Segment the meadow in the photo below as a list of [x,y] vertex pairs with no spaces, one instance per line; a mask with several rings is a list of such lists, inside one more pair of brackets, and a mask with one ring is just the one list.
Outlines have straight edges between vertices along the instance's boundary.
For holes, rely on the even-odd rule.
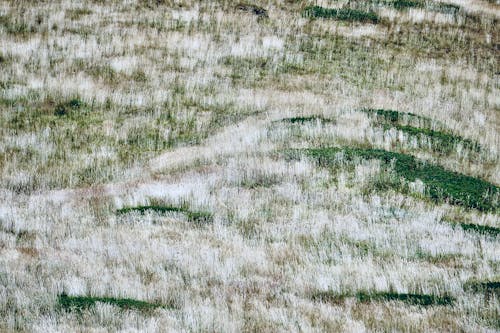
[[495,332],[500,330],[500,233],[500,2],[493,0],[316,0],[259,0],[243,2],[224,0],[56,0],[50,1],[0,0],[0,332]]

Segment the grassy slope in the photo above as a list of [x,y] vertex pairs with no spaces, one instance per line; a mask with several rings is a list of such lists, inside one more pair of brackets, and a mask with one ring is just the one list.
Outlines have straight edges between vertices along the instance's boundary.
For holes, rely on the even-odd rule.
[[[83,330],[194,331],[482,331],[498,329],[498,229],[498,187],[500,183],[497,57],[499,8],[491,2],[461,2],[461,6],[433,1],[369,1],[331,2],[320,7],[295,1],[258,1],[238,4],[228,1],[59,1],[39,2],[0,0],[0,279],[0,331],[79,331]],[[282,151],[300,151],[318,159],[284,159]]]

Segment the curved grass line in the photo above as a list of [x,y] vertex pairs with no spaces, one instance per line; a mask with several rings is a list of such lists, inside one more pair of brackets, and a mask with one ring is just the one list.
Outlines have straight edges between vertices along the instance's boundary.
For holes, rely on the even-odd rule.
[[397,123],[403,120],[417,120],[423,122],[424,126],[429,127],[435,121],[428,117],[422,116],[412,113],[402,112],[394,110],[383,109],[379,109],[363,108],[358,111],[366,113],[369,115],[376,116],[383,119],[386,122]]
[[385,130],[389,130],[392,128],[414,137],[423,136],[430,138],[433,142],[433,149],[437,151],[444,152],[448,152],[453,149],[456,144],[461,144],[465,148],[477,152],[481,151],[481,147],[479,143],[473,141],[451,133],[422,128],[413,127],[413,126],[393,124],[394,125],[385,125],[383,126]]
[[362,159],[379,159],[387,166],[392,165],[396,175],[410,182],[414,182],[418,179],[424,183],[426,188],[425,194],[431,199],[437,202],[448,202],[452,204],[484,211],[498,211],[499,205],[500,187],[483,180],[447,170],[441,166],[424,162],[410,155],[377,149],[345,148],[331,147],[327,148],[317,148],[286,151],[288,156],[306,155],[314,159],[322,166],[330,167],[338,164],[339,160],[353,161],[357,158]]

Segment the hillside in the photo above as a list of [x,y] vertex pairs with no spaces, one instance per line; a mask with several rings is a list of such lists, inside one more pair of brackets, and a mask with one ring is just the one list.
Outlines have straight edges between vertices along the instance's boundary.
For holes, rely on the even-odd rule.
[[258,0],[247,2],[220,0],[58,0],[50,1],[0,0],[0,332],[45,332],[494,332],[500,330],[500,4],[496,1],[466,0],[342,0],[334,1]]

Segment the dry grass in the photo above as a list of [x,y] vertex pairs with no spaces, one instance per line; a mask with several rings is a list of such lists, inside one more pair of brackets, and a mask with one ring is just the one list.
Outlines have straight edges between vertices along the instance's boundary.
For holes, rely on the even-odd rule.
[[[499,6],[493,1],[448,1],[458,8],[427,0],[426,5],[401,8],[386,1],[257,1],[253,2],[166,0],[32,2],[0,0],[0,269],[0,331],[58,332],[63,331],[262,331],[267,332],[312,331],[498,331],[499,215],[496,209],[479,210],[447,200],[428,200],[425,185],[434,175],[407,180],[403,191],[397,187],[402,170],[376,159],[335,160],[335,167],[323,168],[308,157],[288,160],[283,150],[340,147],[384,150],[396,156],[410,155],[437,168],[480,179],[498,188],[500,181],[500,93],[498,83]],[[415,115],[416,119],[385,120],[367,113],[366,109],[394,110]],[[313,5],[336,9],[329,19],[304,17],[304,8]],[[340,19],[346,13],[373,13],[378,19],[362,22]],[[209,223],[194,223],[198,213],[210,217]],[[498,198],[487,197],[488,207],[498,207]]]

